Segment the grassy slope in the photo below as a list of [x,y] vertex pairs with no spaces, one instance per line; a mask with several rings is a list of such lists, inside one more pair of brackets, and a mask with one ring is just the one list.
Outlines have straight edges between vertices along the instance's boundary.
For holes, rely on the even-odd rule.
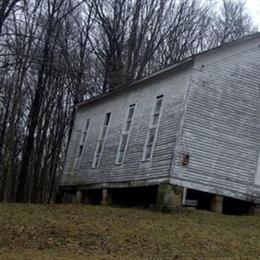
[[260,258],[260,217],[252,216],[230,216],[218,215],[208,212],[197,211],[168,214],[162,214],[141,210],[91,206],[56,205],[48,206],[30,205],[0,204],[0,259],[91,259],[109,259],[115,257],[119,259],[140,259],[151,258],[156,259],[193,258],[197,259],[213,257],[244,257],[250,259]]

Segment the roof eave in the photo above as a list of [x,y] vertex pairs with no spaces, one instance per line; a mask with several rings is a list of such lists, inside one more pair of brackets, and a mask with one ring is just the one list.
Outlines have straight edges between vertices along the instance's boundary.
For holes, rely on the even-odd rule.
[[192,56],[191,56],[177,63],[162,70],[160,70],[143,78],[132,82],[133,83],[127,84],[121,85],[121,86],[110,92],[105,93],[97,96],[90,99],[77,104],[77,108],[81,108],[81,107],[96,101],[115,94],[128,89],[142,83],[147,81],[151,79],[162,75],[171,72],[175,72],[179,71],[179,69],[185,68],[193,65],[194,61],[194,57]]

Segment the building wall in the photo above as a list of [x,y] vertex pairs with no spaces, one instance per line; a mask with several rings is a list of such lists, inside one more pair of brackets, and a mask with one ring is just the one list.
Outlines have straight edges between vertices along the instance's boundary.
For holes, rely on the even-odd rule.
[[[163,74],[120,92],[106,97],[81,107],[78,111],[70,145],[68,150],[64,174],[61,185],[79,185],[99,183],[131,181],[146,180],[148,184],[150,181],[160,179],[161,181],[165,179],[169,180],[169,175],[176,138],[177,131],[183,110],[183,106],[190,75],[189,69],[187,67],[184,71],[165,73]],[[153,156],[151,162],[142,162],[143,147],[146,139],[150,117],[155,105],[156,96],[164,94],[161,118]],[[125,160],[123,165],[116,165],[115,163],[121,132],[126,120],[129,105],[136,103],[135,112],[127,150]],[[99,168],[92,168],[92,164],[100,130],[107,112],[111,112],[111,120]],[[84,122],[87,118],[91,118],[90,128],[86,142],[82,160],[78,171],[73,171],[73,166],[80,137],[80,132],[84,126]]]
[[[177,142],[171,174],[171,183],[186,187],[242,199],[260,201],[260,186],[256,172],[260,146],[260,59],[259,36],[258,39],[233,47],[222,52],[216,52],[212,55],[198,57],[194,64],[185,111],[182,121],[181,136]],[[189,154],[189,163],[185,167],[182,163],[184,154]]]

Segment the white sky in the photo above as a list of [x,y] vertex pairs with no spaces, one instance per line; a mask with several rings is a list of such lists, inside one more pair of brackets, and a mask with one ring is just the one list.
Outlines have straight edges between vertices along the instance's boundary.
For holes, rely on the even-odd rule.
[[[258,27],[258,31],[260,31],[260,0],[244,0],[246,4],[246,8],[248,13],[252,18],[252,21],[255,26]],[[223,1],[221,0],[203,0],[207,3],[211,5],[212,4],[217,4],[217,5],[221,3]],[[234,0],[237,1],[242,1],[240,0]]]
[[257,29],[260,30],[260,0],[246,0],[246,1],[248,12],[251,16],[255,25],[259,28]]

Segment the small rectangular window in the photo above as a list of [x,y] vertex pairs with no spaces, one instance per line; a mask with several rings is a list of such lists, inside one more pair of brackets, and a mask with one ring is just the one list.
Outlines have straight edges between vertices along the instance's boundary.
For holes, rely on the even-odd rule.
[[157,96],[155,105],[153,113],[150,120],[150,123],[148,131],[146,140],[143,151],[143,161],[146,161],[151,159],[152,158],[152,154],[154,147],[155,142],[157,133],[158,131],[159,122],[161,111],[163,99],[163,95],[159,95],[161,96]]
[[155,126],[158,124],[159,118],[159,114],[155,114],[153,118],[153,120],[152,125]]
[[106,116],[105,120],[105,124],[103,125],[108,126],[110,119],[111,113],[107,113]]
[[83,145],[79,145],[78,153],[78,157],[82,157],[81,156],[83,152]]
[[100,140],[104,140],[104,139],[106,135],[107,130],[107,126],[105,125],[103,128],[101,135]]
[[128,112],[126,118],[126,122],[123,130],[122,133],[118,149],[116,161],[116,164],[121,164],[123,163],[127,148],[127,146],[130,134],[135,108],[135,104],[133,104],[129,106]]
[[157,98],[155,109],[154,113],[155,115],[160,113],[161,108],[162,104],[162,98],[159,99]]
[[123,152],[126,148],[128,136],[128,134],[123,134],[122,137],[121,147],[120,147]]
[[148,137],[147,146],[152,146],[154,142],[156,130],[156,128],[150,128],[148,132]]
[[135,108],[136,107],[132,106],[129,108],[128,118],[126,119],[131,120],[132,120]]
[[92,167],[98,167],[100,162],[104,146],[105,140],[107,134],[109,122],[110,122],[111,115],[110,111],[109,113],[106,113],[104,123],[101,128],[99,138],[98,140],[96,149],[93,162]]
[[79,169],[83,154],[88,132],[90,124],[90,119],[87,119],[85,122],[84,128],[81,132],[80,140],[77,151],[77,155],[75,159],[74,166],[74,170],[78,170]]

